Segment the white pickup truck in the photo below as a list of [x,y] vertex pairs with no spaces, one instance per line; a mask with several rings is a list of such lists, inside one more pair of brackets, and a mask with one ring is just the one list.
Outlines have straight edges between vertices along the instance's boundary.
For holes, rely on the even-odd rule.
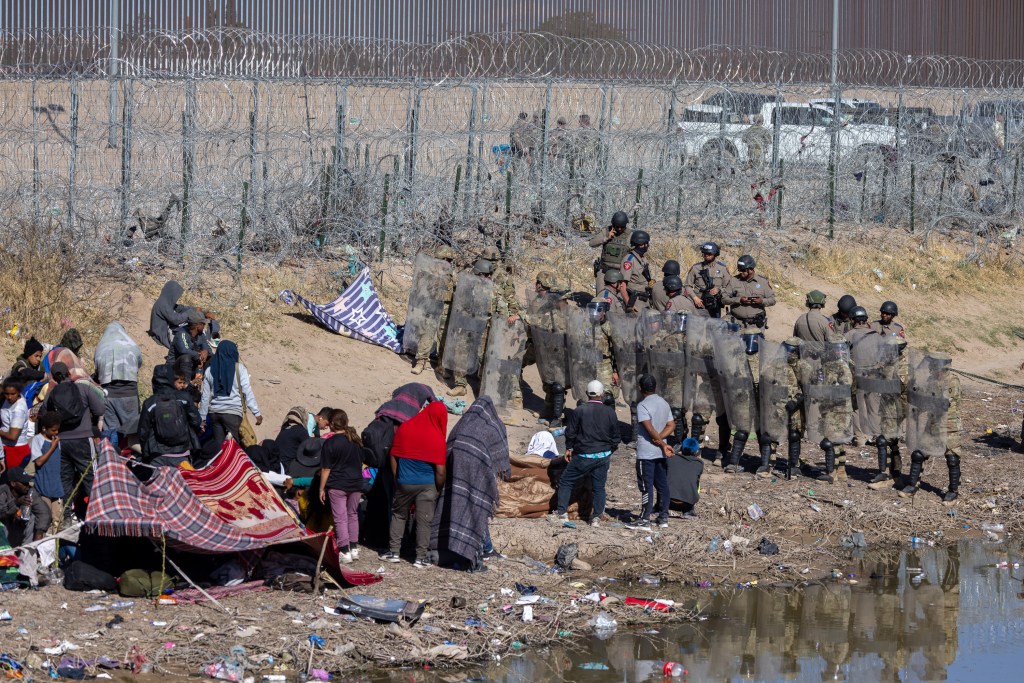
[[[720,147],[722,156],[741,162],[770,163],[773,153],[773,143],[778,120],[778,157],[788,163],[806,161],[823,164],[828,161],[833,122],[830,110],[823,106],[811,104],[768,102],[761,107],[760,122],[743,123],[735,113],[723,112],[720,106],[701,104],[690,105],[684,111],[677,127],[687,159],[717,161]],[[841,156],[861,150],[869,154],[881,145],[895,146],[897,132],[894,126],[867,124],[854,125],[840,124],[838,131],[838,151]]]

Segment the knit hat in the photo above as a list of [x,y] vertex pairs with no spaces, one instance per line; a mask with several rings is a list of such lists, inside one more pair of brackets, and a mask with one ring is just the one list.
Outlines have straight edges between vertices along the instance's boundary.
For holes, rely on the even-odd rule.
[[33,337],[31,337],[25,342],[23,354],[25,357],[29,357],[35,353],[44,351],[43,345]]

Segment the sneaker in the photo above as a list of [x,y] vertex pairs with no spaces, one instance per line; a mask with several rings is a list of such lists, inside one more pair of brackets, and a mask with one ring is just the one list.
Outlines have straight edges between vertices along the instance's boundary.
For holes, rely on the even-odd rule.
[[413,566],[417,568],[425,568],[431,566],[429,562],[425,559],[417,558],[413,565]]
[[494,560],[501,560],[506,559],[506,556],[495,550],[490,551],[482,555],[482,560],[486,562]]
[[355,560],[359,559],[359,548],[352,546],[349,552],[353,560]]
[[595,518],[590,521],[590,526],[594,528],[598,528],[600,526],[599,519]]
[[568,521],[568,513],[562,513],[552,512],[547,515],[548,521],[557,524],[561,524],[566,521]]
[[350,552],[339,552],[339,562],[342,564],[352,564],[353,558]]
[[626,524],[625,527],[632,530],[650,530],[651,526],[650,520],[646,519],[639,519],[631,523]]
[[660,528],[668,528],[669,524],[668,523],[668,519],[662,518],[661,518],[657,520],[657,526]]
[[400,562],[400,557],[398,553],[394,552],[387,552],[379,554],[379,559],[387,562],[396,563]]

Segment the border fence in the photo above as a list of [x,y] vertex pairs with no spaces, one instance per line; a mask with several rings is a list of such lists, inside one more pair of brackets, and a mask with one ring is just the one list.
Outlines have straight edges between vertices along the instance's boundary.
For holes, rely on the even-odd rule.
[[1024,61],[993,62],[864,51],[840,52],[833,85],[829,55],[728,48],[687,51],[614,41],[582,40],[540,34],[479,36],[430,45],[311,37],[287,38],[220,29],[206,33],[140,33],[119,43],[116,62],[95,34],[80,29],[0,38],[0,217],[53,222],[80,247],[133,263],[182,257],[195,268],[277,262],[294,254],[316,256],[353,248],[365,262],[482,230],[514,249],[524,235],[553,232],[567,237],[586,223],[600,228],[613,210],[627,209],[639,226],[672,232],[715,226],[722,231],[784,231],[798,221],[824,234],[882,225],[923,233],[935,231],[982,235],[1016,234],[1022,187],[1020,153],[1024,147]]

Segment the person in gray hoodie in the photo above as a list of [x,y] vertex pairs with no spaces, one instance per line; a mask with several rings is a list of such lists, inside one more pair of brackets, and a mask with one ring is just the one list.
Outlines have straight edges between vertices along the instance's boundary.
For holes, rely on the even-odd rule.
[[[237,347],[233,341],[223,340],[218,346],[217,351],[204,374],[202,393],[199,412],[202,420],[201,430],[212,429],[214,443],[220,444],[229,432],[240,443],[239,431],[243,415],[243,403],[254,416],[256,425],[262,424],[262,416],[251,386],[247,369],[239,360]],[[210,421],[207,426],[207,415]]]

